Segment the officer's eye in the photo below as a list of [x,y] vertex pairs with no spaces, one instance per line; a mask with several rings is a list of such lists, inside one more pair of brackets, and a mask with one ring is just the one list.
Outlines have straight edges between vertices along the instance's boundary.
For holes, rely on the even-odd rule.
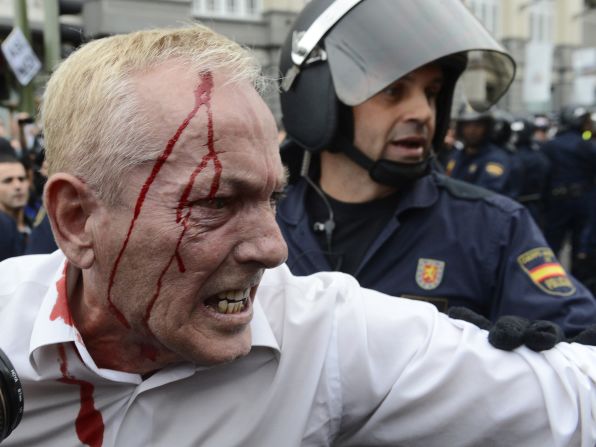
[[400,97],[401,93],[402,93],[403,87],[399,84],[394,84],[389,86],[382,90],[382,94],[387,97],[394,99]]
[[430,100],[436,100],[439,95],[441,92],[442,88],[442,84],[440,83],[436,83],[427,88],[426,91],[427,98]]

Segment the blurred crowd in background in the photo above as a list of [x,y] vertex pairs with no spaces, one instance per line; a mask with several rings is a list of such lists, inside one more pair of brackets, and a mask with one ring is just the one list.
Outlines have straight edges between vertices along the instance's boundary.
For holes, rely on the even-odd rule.
[[47,174],[43,145],[43,135],[39,126],[31,116],[25,113],[16,113],[9,123],[0,120],[0,260],[28,253],[49,253],[57,248],[53,238],[43,204],[42,194]]
[[461,110],[453,120],[444,145],[437,153],[438,164],[449,176],[481,186],[507,196],[526,206],[542,230],[550,246],[560,257],[573,274],[594,292],[596,288],[596,198],[596,113],[585,106],[566,106],[558,114],[517,117],[498,109],[481,112],[465,109]]

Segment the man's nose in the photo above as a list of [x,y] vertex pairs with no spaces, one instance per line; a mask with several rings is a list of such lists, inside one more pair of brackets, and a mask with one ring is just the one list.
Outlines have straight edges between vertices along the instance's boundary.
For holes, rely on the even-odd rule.
[[242,263],[254,262],[260,264],[266,268],[272,268],[277,266],[286,261],[288,254],[287,247],[275,218],[274,212],[270,209],[261,209],[263,210],[253,212],[247,221],[242,235],[240,235],[241,241],[236,247],[235,255],[238,261]]

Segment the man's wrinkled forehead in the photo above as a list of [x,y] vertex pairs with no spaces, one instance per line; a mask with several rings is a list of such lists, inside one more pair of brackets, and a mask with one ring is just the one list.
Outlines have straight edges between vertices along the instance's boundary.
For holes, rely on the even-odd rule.
[[[277,142],[277,128],[271,112],[250,81],[230,81],[226,74],[219,72],[194,72],[183,65],[158,67],[150,73],[140,74],[137,78],[138,84],[137,89],[144,111],[151,114],[150,125],[155,144],[163,146],[162,152],[155,155],[157,160],[162,160],[165,167],[174,163],[186,166],[192,166],[206,156],[204,174],[215,168],[215,159],[224,164],[223,176],[232,169],[241,170],[262,165],[271,173],[281,171],[274,165],[279,162]],[[196,181],[201,184],[205,176],[198,176]]]
[[[181,126],[184,120],[189,120],[184,131],[186,136],[199,136],[212,131],[216,140],[228,135],[251,132],[251,136],[259,138],[271,138],[270,134],[275,136],[277,132],[275,123],[270,111],[250,81],[231,81],[228,74],[220,70],[205,72],[193,69],[183,63],[161,64],[146,73],[140,73],[135,76],[137,93],[143,109],[150,114],[153,129],[162,128],[166,133],[170,131],[172,126]],[[212,130],[206,125],[210,119],[214,125]],[[191,110],[196,110],[192,117],[188,116]],[[266,122],[257,123],[254,122],[264,118]],[[204,81],[208,73],[209,82]]]

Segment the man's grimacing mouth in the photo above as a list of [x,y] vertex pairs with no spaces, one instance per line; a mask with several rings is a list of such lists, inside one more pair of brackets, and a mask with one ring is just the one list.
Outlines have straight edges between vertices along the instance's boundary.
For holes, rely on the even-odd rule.
[[205,306],[221,314],[234,314],[239,313],[245,310],[250,299],[251,286],[249,288],[225,291],[214,296],[205,301]]

